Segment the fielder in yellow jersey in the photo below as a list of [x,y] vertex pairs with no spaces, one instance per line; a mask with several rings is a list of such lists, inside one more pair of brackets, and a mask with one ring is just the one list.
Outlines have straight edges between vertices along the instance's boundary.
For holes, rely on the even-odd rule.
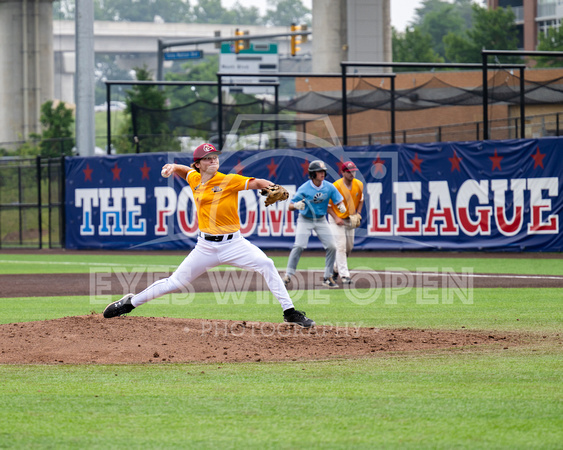
[[364,201],[363,190],[364,188],[363,183],[355,178],[355,174],[358,170],[356,166],[351,160],[342,164],[342,178],[334,182],[334,185],[344,198],[344,202],[346,209],[343,213],[333,204],[329,211],[329,220],[336,243],[336,254],[334,266],[333,279],[337,280],[339,274],[343,284],[351,284],[350,272],[348,268],[347,259],[353,249],[355,234],[355,227],[351,225],[350,216],[356,214],[361,214]]
[[[342,195],[344,198],[344,203],[346,207],[346,211],[342,214],[334,204],[331,204],[331,208],[336,215],[342,219],[347,219],[352,215],[360,212],[363,205],[363,183],[359,180],[352,178],[350,187],[345,184],[344,175],[343,171],[343,177],[333,183],[333,184]],[[348,172],[352,174],[354,172]]]
[[260,273],[264,278],[270,290],[280,303],[283,310],[284,321],[308,328],[314,325],[314,321],[306,317],[304,312],[296,310],[284,284],[273,262],[263,251],[243,237],[240,233],[240,219],[238,213],[238,191],[250,189],[261,189],[274,185],[271,181],[233,174],[226,175],[218,172],[219,164],[218,152],[212,144],[202,144],[194,150],[194,162],[189,166],[174,164],[164,164],[161,173],[164,178],[174,174],[186,179],[192,190],[196,206],[199,225],[199,233],[195,247],[170,277],[157,281],[139,294],[128,294],[121,299],[108,305],[103,314],[105,318],[120,316],[149,301],[167,294],[185,289],[195,279],[209,269],[221,265],[226,264]]

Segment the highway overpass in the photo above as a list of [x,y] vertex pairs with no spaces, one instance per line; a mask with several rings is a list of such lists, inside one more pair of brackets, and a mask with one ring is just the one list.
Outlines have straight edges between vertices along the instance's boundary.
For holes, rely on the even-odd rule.
[[[117,56],[120,67],[124,69],[130,69],[146,65],[156,76],[158,44],[159,38],[166,42],[202,38],[210,38],[215,37],[215,32],[219,30],[221,37],[235,37],[236,25],[223,25],[163,23],[117,22],[94,21],[94,50],[96,54],[109,54]],[[55,97],[70,103],[74,103],[75,42],[75,23],[71,21],[53,21],[53,47],[55,56]],[[250,35],[277,34],[291,32],[290,27],[240,26],[241,30],[248,31]],[[202,44],[197,46],[185,46],[168,49],[175,51],[201,49],[206,54],[215,54],[219,52],[214,44]],[[278,43],[280,58],[289,57],[289,37],[271,39]],[[302,47],[301,55],[310,54],[310,43],[305,43]],[[165,62],[165,66],[169,65],[173,62]]]

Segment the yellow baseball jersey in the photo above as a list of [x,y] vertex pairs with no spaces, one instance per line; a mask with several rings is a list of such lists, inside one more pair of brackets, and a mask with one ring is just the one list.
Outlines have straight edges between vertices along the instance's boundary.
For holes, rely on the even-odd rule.
[[346,211],[341,214],[337,207],[331,202],[331,207],[338,217],[344,219],[356,213],[361,200],[363,200],[363,183],[355,178],[352,181],[352,188],[348,189],[342,178],[332,183],[342,195],[344,199],[344,203],[346,207]]
[[208,181],[204,184],[201,183],[201,174],[194,170],[190,170],[186,176],[188,183],[192,189],[197,210],[197,214],[200,231],[211,234],[223,234],[234,233],[240,229],[240,218],[238,212],[238,193],[239,191],[248,189],[248,184],[253,178],[235,174],[225,174],[218,172]]

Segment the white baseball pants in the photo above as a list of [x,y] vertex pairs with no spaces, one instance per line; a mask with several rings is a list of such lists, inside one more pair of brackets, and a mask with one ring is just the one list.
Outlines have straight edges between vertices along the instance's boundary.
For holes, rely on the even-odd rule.
[[350,220],[345,220],[345,224],[341,226],[336,224],[333,217],[329,215],[329,221],[336,243],[336,254],[334,267],[334,271],[338,272],[341,277],[350,277],[350,274],[347,263],[347,258],[350,254],[354,245],[355,229],[348,225]]
[[335,261],[336,245],[329,225],[325,217],[318,219],[307,219],[300,214],[297,219],[295,242],[290,253],[286,273],[290,276],[296,273],[297,266],[302,253],[307,247],[310,236],[314,230],[326,251],[324,278],[332,277],[333,266]]
[[199,276],[211,268],[224,264],[260,273],[264,278],[272,294],[276,297],[284,311],[294,306],[285,286],[272,260],[259,248],[241,236],[240,232],[235,232],[232,239],[219,242],[208,241],[199,235],[195,247],[178,267],[170,277],[157,281],[140,293],[135,295],[132,299],[133,306],[137,307],[149,301],[167,294],[178,291],[184,288]]

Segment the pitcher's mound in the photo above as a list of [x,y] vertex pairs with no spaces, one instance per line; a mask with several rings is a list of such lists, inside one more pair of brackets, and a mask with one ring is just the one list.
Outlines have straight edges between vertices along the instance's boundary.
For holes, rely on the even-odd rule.
[[344,357],[378,356],[386,353],[479,346],[500,341],[504,346],[517,340],[503,333],[489,333],[466,331],[395,329],[319,326],[308,329],[282,323],[275,323],[142,317],[136,316],[105,319],[98,313],[85,316],[68,317],[52,320],[0,325],[0,363],[19,364],[88,364],[187,362],[233,362],[256,361],[310,360]]

